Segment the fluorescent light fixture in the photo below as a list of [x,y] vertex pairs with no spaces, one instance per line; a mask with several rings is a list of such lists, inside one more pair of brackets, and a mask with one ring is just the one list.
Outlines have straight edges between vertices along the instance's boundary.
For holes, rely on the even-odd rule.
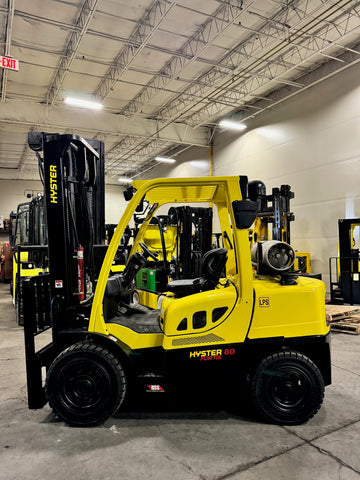
[[120,177],[119,176],[118,181],[123,184],[128,184],[132,183],[133,180],[131,178],[125,177]]
[[74,97],[65,97],[64,102],[69,105],[85,108],[97,110],[99,110],[104,107],[101,103]]
[[231,129],[236,130],[243,130],[247,128],[248,127],[244,124],[229,120],[228,120],[225,119],[220,121],[219,126],[222,127]]
[[155,157],[155,160],[162,163],[166,163],[171,164],[176,162],[176,160],[172,158],[165,157],[161,157],[157,156],[159,157]]

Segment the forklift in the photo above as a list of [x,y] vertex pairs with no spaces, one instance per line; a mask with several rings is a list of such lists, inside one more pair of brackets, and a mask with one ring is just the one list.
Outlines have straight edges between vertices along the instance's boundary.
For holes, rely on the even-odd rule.
[[45,203],[43,195],[38,195],[33,197],[30,201],[19,204],[12,223],[13,272],[11,286],[10,290],[12,295],[16,318],[18,325],[23,325],[22,280],[27,277],[39,275],[47,270],[47,237],[44,206]]
[[329,261],[330,281],[330,287],[331,303],[341,305],[345,304],[350,305],[360,305],[360,253],[358,241],[359,240],[360,218],[354,218],[350,219],[338,219],[338,228],[339,244],[337,257],[330,257]]
[[[131,393],[141,390],[145,394],[161,396],[178,392],[192,396],[202,391],[227,396],[239,388],[243,395],[249,394],[257,411],[265,421],[283,425],[302,424],[315,415],[321,406],[326,385],[331,384],[330,337],[325,312],[325,286],[323,282],[289,272],[287,267],[292,264],[293,250],[281,241],[267,250],[265,241],[255,257],[258,271],[255,275],[250,253],[248,230],[256,219],[257,203],[247,199],[247,176],[235,176],[187,178],[158,178],[146,181],[134,181],[125,193],[128,203],[103,257],[94,253],[99,247],[90,231],[94,221],[92,204],[104,201],[95,195],[96,185],[95,167],[100,155],[83,138],[73,135],[42,135],[40,143],[43,153],[50,272],[24,281],[24,326],[29,408],[42,408],[47,402],[60,419],[73,426],[94,426],[102,423],[117,412]],[[199,275],[195,278],[170,279],[155,309],[134,301],[136,273],[157,259],[157,252],[150,250],[143,240],[149,227],[158,221],[157,217],[173,207],[196,204],[216,209],[221,235],[227,240],[224,246],[211,248],[201,256]],[[126,231],[133,227],[134,216],[140,211],[143,217],[122,272],[112,272],[111,268]],[[51,328],[52,341],[39,349],[35,346],[35,338]]]

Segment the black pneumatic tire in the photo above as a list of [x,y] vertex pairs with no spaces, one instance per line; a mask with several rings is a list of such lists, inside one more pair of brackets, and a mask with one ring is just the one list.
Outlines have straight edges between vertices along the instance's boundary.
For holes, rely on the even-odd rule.
[[252,382],[252,396],[255,407],[263,418],[271,423],[286,425],[296,425],[304,423],[314,416],[320,408],[324,397],[324,382],[318,367],[308,358],[302,354],[291,351],[285,351],[270,355],[261,361]]
[[108,418],[113,415],[120,406],[125,396],[126,388],[126,379],[124,371],[117,357],[104,347],[85,341],[71,346],[62,352],[52,363],[47,374],[45,388],[47,399],[54,412],[67,423],[74,426],[94,426],[104,422]]

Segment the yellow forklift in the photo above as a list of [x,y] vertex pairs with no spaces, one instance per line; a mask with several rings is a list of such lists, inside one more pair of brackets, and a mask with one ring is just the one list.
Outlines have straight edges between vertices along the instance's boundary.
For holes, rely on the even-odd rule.
[[[211,207],[197,207],[187,205],[170,207],[166,215],[158,215],[154,217],[148,226],[142,240],[152,253],[156,253],[156,258],[138,272],[135,279],[136,289],[135,295],[140,303],[156,309],[158,296],[165,291],[169,280],[188,278],[198,278],[200,271],[201,259],[204,254],[212,248],[213,234],[213,212]],[[134,232],[136,236],[143,219],[141,215],[136,215],[137,227]]]
[[[73,426],[90,426],[102,423],[120,408],[128,394],[139,388],[150,394],[165,395],[174,391],[195,395],[195,386],[203,386],[210,394],[231,395],[233,387],[240,388],[244,396],[249,391],[256,409],[265,421],[286,425],[301,424],[314,416],[322,404],[325,385],[331,384],[330,339],[325,313],[325,287],[322,281],[288,272],[294,258],[292,247],[280,241],[268,247],[264,241],[251,261],[248,230],[255,220],[258,205],[246,198],[247,180],[246,176],[183,178],[162,178],[136,182],[125,192],[128,202],[103,259],[95,253],[99,246],[89,239],[88,229],[92,222],[86,203],[96,185],[94,172],[98,154],[85,140],[74,135],[42,136],[42,142],[48,227],[50,273],[24,281],[25,341],[29,408],[41,408],[47,402],[61,419]],[[136,274],[158,257],[143,241],[149,226],[170,207],[196,203],[216,210],[224,246],[210,249],[201,257],[199,277],[169,280],[164,294],[159,298],[157,308],[152,309],[134,301]],[[111,268],[126,229],[130,228],[136,213],[141,212],[143,218],[122,272],[112,273]],[[39,350],[35,347],[35,337],[52,328],[52,342]],[[76,171],[70,166],[72,157],[76,158]],[[78,258],[80,244],[84,253]],[[100,275],[94,275],[101,263]]]
[[23,325],[22,279],[41,274],[47,269],[47,250],[46,225],[44,207],[45,202],[43,194],[32,197],[29,202],[25,202],[18,205],[16,214],[13,219],[12,232],[13,268],[11,287],[11,292],[15,309],[16,318],[18,325]]

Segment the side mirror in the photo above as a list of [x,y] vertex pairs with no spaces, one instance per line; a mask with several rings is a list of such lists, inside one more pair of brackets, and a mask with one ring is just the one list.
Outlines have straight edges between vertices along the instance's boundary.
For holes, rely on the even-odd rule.
[[32,131],[28,132],[28,144],[30,148],[34,151],[42,151],[43,147],[43,133],[41,132],[37,132]]
[[256,218],[257,214],[257,203],[253,201],[245,200],[235,200],[232,204],[235,220],[236,227],[239,229],[247,229],[251,227]]
[[129,186],[126,190],[125,189],[123,193],[125,201],[130,201],[132,198],[134,194],[134,188],[131,186]]

